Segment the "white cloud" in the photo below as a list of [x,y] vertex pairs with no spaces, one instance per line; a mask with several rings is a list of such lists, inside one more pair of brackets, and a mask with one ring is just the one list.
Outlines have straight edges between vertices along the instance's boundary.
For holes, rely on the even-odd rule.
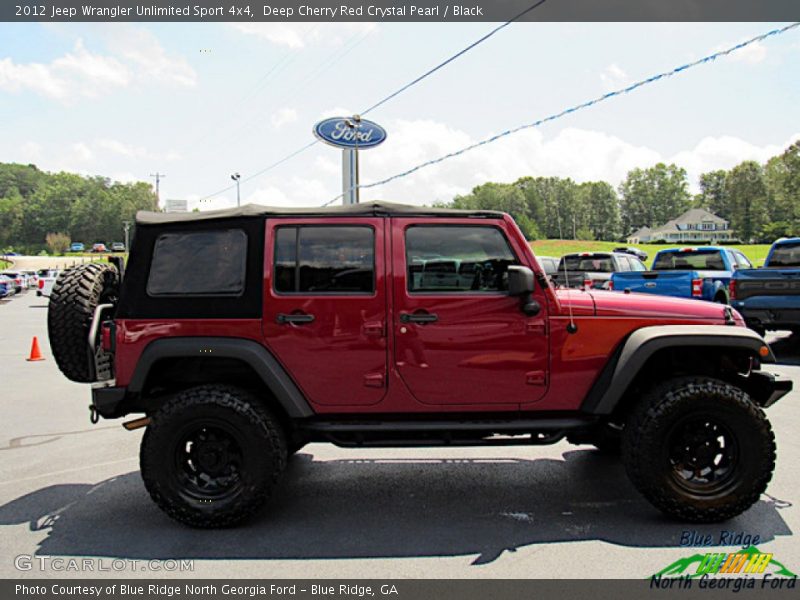
[[270,118],[271,123],[274,128],[278,129],[287,124],[297,121],[298,117],[298,113],[295,109],[287,108],[282,108],[274,113]]
[[94,154],[87,144],[80,142],[72,145],[71,148],[72,152],[71,157],[77,161],[83,163],[90,162],[94,158]]
[[136,68],[136,79],[143,81],[152,80],[163,83],[191,88],[197,84],[197,74],[183,57],[168,55],[155,36],[148,30],[128,26],[114,28],[114,35],[108,37],[108,45],[111,50]]
[[162,153],[153,152],[142,146],[138,146],[130,144],[126,144],[118,140],[110,139],[97,139],[92,142],[92,146],[99,150],[102,150],[128,158],[135,159],[144,159],[165,160],[170,161],[178,159],[182,157],[175,151],[169,151]]
[[0,89],[15,92],[30,90],[49,97],[68,101],[78,97],[93,97],[112,88],[127,86],[130,80],[130,71],[115,58],[92,53],[85,48],[83,41],[79,37],[76,41],[73,50],[47,64],[35,63],[17,64],[10,58],[0,59]]
[[625,71],[616,64],[611,64],[600,73],[600,78],[605,91],[613,91],[624,87],[631,83],[631,79]]
[[232,23],[230,26],[239,32],[264,39],[273,44],[287,47],[296,51],[311,45],[341,46],[351,37],[355,35],[371,33],[377,29],[377,24],[367,22],[361,23],[353,22],[331,23],[287,23],[262,22],[258,23]]
[[183,58],[168,56],[154,35],[145,30],[127,26],[114,28],[115,35],[108,38],[108,44],[111,54],[101,54],[87,49],[82,38],[77,39],[72,50],[46,64],[35,62],[19,64],[8,57],[0,59],[0,89],[15,93],[29,91],[67,103],[73,103],[77,98],[96,97],[130,86],[134,82],[154,82],[185,86],[195,86],[197,77],[194,71]]
[[[760,42],[755,42],[732,53],[726,57],[726,61],[737,62],[752,65],[758,64],[764,61],[767,57],[768,52],[766,46]],[[733,44],[724,44],[715,48],[715,52],[731,46]]]
[[782,152],[791,144],[800,139],[800,133],[791,136],[784,144],[759,146],[733,136],[707,137],[699,141],[694,148],[680,152],[669,158],[669,162],[673,162],[685,168],[690,175],[690,181],[694,185],[698,176],[705,172],[721,169],[729,169],[746,160],[754,160],[762,163]]

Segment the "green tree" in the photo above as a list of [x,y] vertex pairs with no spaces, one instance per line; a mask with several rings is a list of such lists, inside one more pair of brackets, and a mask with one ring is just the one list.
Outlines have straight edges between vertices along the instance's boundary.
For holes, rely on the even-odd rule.
[[736,231],[736,236],[746,243],[759,240],[764,228],[768,221],[768,192],[763,167],[755,161],[745,161],[731,170],[726,179],[726,187],[731,205],[731,226]]
[[636,168],[629,172],[625,180],[620,186],[620,205],[623,230],[627,233],[643,226],[653,227],[661,225],[669,220],[678,217],[692,206],[686,170],[673,164],[659,163],[647,169]]
[[578,239],[591,239],[611,241],[617,240],[621,235],[621,225],[619,199],[613,187],[605,182],[589,182],[578,185],[578,193],[586,214],[584,228],[591,232],[592,238],[578,237]]
[[706,209],[723,219],[730,220],[731,216],[731,211],[730,200],[727,193],[726,181],[728,173],[723,170],[718,170],[702,174],[699,179],[699,183],[701,191],[698,200],[698,205],[702,208]]

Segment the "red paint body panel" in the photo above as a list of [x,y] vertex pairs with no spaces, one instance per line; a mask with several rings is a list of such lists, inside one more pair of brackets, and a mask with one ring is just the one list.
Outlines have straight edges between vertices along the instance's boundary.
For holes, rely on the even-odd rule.
[[[520,299],[493,293],[414,294],[407,292],[404,231],[409,225],[432,222],[422,218],[268,218],[265,247],[263,319],[117,320],[116,333],[115,377],[118,386],[127,386],[144,348],[154,340],[170,337],[236,337],[261,342],[285,368],[318,414],[378,414],[576,410],[617,346],[633,331],[645,326],[677,324],[723,324],[725,308],[717,304],[642,294],[616,292],[542,289],[538,277],[534,297],[543,309],[532,318],[520,311]],[[280,295],[272,290],[273,231],[277,225],[304,224],[365,224],[374,228],[376,236],[376,292],[370,295]],[[435,224],[492,226],[503,231],[520,263],[542,275],[540,267],[515,223],[507,216],[501,219],[435,218]],[[439,321],[423,325],[400,323],[399,314],[422,309],[438,314]],[[314,315],[314,322],[301,325],[278,325],[276,315],[298,311]],[[567,332],[570,314],[579,328],[574,335]]]

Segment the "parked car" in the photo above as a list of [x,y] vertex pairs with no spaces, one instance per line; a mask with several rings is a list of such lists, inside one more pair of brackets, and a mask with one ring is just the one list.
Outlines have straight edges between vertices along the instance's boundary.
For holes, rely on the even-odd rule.
[[4,274],[0,274],[0,283],[2,283],[6,290],[6,293],[4,297],[9,297],[15,295],[17,292],[17,288],[15,280]]
[[198,214],[138,213],[132,259],[123,271],[121,256],[68,269],[57,280],[48,307],[48,338],[57,367],[71,380],[91,384],[92,418],[130,418],[124,429],[145,429],[139,454],[142,479],[154,502],[171,518],[195,527],[230,527],[260,512],[286,469],[288,457],[308,443],[330,443],[346,447],[433,447],[553,444],[563,439],[620,452],[630,481],[654,506],[675,518],[694,523],[719,522],[735,517],[760,501],[775,468],[775,438],[764,410],[792,390],[792,382],[760,369],[775,360],[770,348],[730,307],[640,294],[622,295],[595,289],[579,293],[554,288],[510,215],[491,211],[462,211],[381,203],[365,203],[313,211],[245,207]]
[[763,269],[740,268],[734,273],[730,288],[731,305],[743,315],[749,327],[763,335],[766,330],[788,329],[796,332],[800,331],[800,238],[789,238],[776,241],[769,250]]
[[26,289],[36,289],[38,286],[38,276],[36,271],[30,270],[21,271],[21,273],[25,275],[26,279]]
[[106,245],[103,243],[95,243],[92,247],[91,252],[96,253],[104,253],[108,251]]
[[38,296],[49,298],[53,287],[60,273],[60,270],[45,270],[39,272],[38,287],[36,294]]
[[17,272],[6,271],[3,274],[10,279],[14,288],[16,294],[20,293],[25,289],[26,281],[24,284],[25,278],[21,273]]
[[649,255],[644,251],[634,247],[618,247],[613,250],[613,252],[630,254],[636,257],[643,262],[647,261]]
[[729,304],[730,296],[729,288],[733,272],[738,268],[751,268],[752,264],[741,251],[725,247],[706,246],[665,249],[657,253],[650,271],[634,273],[615,273],[612,277],[612,289],[619,291],[625,290],[677,297],[701,299],[725,304]]
[[610,281],[612,274],[619,271],[624,272],[638,272],[645,271],[646,267],[642,261],[635,257],[626,253],[608,252],[584,252],[564,255],[560,260],[553,278],[556,285],[563,287],[593,289],[610,289]]
[[537,255],[536,257],[541,265],[546,275],[552,276],[556,273],[558,266],[559,262],[559,258],[555,257],[547,256],[541,256]]
[[121,242],[113,242],[111,245],[111,251],[114,252],[125,252],[126,248],[125,244]]
[[73,252],[82,252],[85,250],[85,246],[83,243],[79,242],[73,242],[70,246],[70,251]]
[[10,288],[11,286],[8,279],[0,277],[0,299],[8,297],[11,293]]

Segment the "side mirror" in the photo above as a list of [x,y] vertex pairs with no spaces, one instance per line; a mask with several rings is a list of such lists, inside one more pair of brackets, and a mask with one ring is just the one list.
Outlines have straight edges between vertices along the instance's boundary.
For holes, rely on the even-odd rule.
[[512,296],[521,296],[529,294],[533,292],[535,288],[534,283],[534,273],[530,268],[516,265],[508,266],[507,275],[508,273],[508,293]]

